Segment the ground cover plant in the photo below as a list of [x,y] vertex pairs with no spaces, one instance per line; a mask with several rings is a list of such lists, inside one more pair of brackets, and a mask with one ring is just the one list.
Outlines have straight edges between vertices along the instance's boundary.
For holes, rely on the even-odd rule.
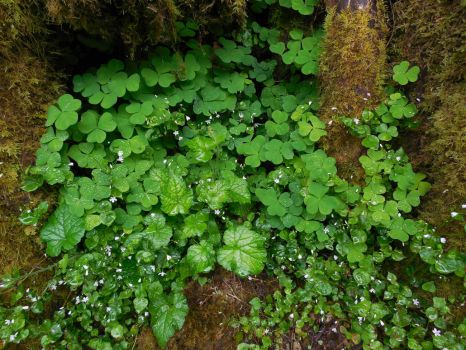
[[[457,300],[430,296],[437,289],[431,275],[453,275],[464,280],[464,254],[443,249],[445,239],[436,235],[435,229],[412,215],[430,186],[421,174],[414,172],[406,154],[394,142],[401,128],[412,126],[417,107],[395,86],[387,86],[387,99],[373,111],[367,110],[358,119],[341,116],[341,120],[360,140],[368,152],[359,159],[366,175],[360,184],[339,178],[335,162],[318,145],[326,133],[326,124],[320,120],[317,78],[322,29],[281,31],[251,21],[239,32],[220,37],[214,46],[195,41],[197,26],[190,23],[178,23],[180,42],[174,47],[158,46],[145,61],[134,63],[113,59],[96,69],[73,77],[73,88],[50,107],[35,165],[29,169],[22,188],[31,192],[43,186],[53,186],[59,190],[58,202],[47,218],[48,202],[25,210],[19,219],[26,225],[41,225],[40,234],[48,256],[57,258],[55,263],[43,269],[53,274],[43,291],[23,287],[27,275],[13,274],[2,277],[0,292],[9,296],[10,302],[0,308],[0,339],[7,343],[19,343],[36,338],[45,349],[130,349],[142,328],[149,325],[161,347],[182,327],[189,308],[182,289],[190,278],[205,283],[206,274],[219,265],[243,278],[265,272],[277,277],[281,288],[264,300],[252,299],[251,315],[232,322],[241,337],[240,349],[280,348],[282,336],[291,329],[305,338],[307,330],[332,321],[334,330],[367,349],[464,349],[462,337],[466,336],[466,321],[451,318],[449,305]],[[403,86],[416,80],[420,69],[403,61],[393,69],[393,79]],[[277,4],[306,16],[314,11],[315,1],[281,1]],[[69,292],[51,313],[44,307],[64,290]],[[411,265],[407,278],[397,277],[396,264]],[[277,1],[255,1],[256,12]],[[463,220],[460,207],[452,213],[452,220]]]

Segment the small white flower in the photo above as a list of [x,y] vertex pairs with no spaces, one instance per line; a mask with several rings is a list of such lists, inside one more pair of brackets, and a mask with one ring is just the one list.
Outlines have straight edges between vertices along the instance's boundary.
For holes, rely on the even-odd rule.
[[173,132],[173,135],[178,136],[179,135],[179,131],[177,130]]
[[331,332],[337,333],[337,329],[335,327],[331,329],[333,331]]
[[358,118],[354,118],[353,120],[356,125],[358,125],[360,121]]
[[50,290],[56,290],[57,288],[58,287],[54,284],[53,284],[51,285],[50,286]]
[[374,294],[376,292],[374,288],[371,288],[369,291],[369,292]]
[[268,328],[267,327],[264,331],[265,336],[266,335],[270,332]]
[[112,197],[111,196],[109,200],[111,203],[115,203],[117,200],[117,198],[113,196]]
[[83,303],[87,303],[87,302],[89,299],[87,296],[83,298],[82,301]]
[[448,241],[447,240],[445,237],[441,237],[440,240],[441,243],[444,244]]
[[23,306],[22,309],[24,310],[28,310],[29,308],[29,306]]
[[15,340],[15,339],[18,334],[18,332],[15,333],[11,335],[10,334],[9,341],[11,342]]
[[12,321],[7,319],[6,321],[5,319],[5,324],[8,325],[12,324]]
[[300,253],[298,256],[298,259],[302,259],[302,255]]
[[149,316],[149,312],[146,311],[144,314],[145,317],[148,317]]
[[172,258],[172,256],[168,255],[166,257],[167,261],[170,261]]
[[117,273],[121,273],[122,271],[122,269],[121,268],[117,268],[116,271]]
[[420,306],[418,305],[420,304],[418,299],[414,299],[412,300],[414,305],[416,306]]
[[399,157],[398,155],[396,158],[397,161],[400,161],[401,159],[400,155]]
[[338,260],[338,256],[336,255],[333,256],[334,260]]
[[191,118],[188,116],[186,116],[186,119],[188,122]]
[[110,312],[112,310],[111,307],[107,307],[106,310],[106,312]]
[[274,183],[278,184],[280,181],[278,178],[276,179],[274,179]]
[[294,318],[294,314],[293,313],[289,315],[289,318],[292,319]]
[[162,273],[161,271],[158,275],[163,277],[164,275],[165,277],[166,273],[162,271]]
[[457,216],[459,214],[456,212],[451,212],[451,217],[453,218]]
[[382,326],[384,326],[385,325],[383,321],[381,319],[380,324]]
[[461,208],[462,207],[464,209],[466,209],[466,204],[462,204]]
[[441,336],[441,331],[435,328],[432,330],[432,331],[435,337],[436,336]]
[[71,162],[67,165],[72,166],[74,166],[74,164],[75,163]]
[[217,209],[215,210],[214,211],[215,215],[220,215],[221,213],[222,212],[218,209]]

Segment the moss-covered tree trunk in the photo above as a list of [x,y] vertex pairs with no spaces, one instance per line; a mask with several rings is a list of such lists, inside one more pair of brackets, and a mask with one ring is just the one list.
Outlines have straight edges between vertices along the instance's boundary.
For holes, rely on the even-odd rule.
[[340,116],[358,118],[364,109],[373,107],[379,103],[382,97],[382,89],[386,58],[386,30],[383,6],[374,0],[327,0],[326,37],[324,43],[324,51],[321,61],[322,105],[322,118],[328,123],[328,134],[324,141],[324,148],[336,159],[341,176],[348,178],[356,176],[358,178],[361,171],[358,160],[363,150],[358,139],[348,133],[347,129],[338,120]]

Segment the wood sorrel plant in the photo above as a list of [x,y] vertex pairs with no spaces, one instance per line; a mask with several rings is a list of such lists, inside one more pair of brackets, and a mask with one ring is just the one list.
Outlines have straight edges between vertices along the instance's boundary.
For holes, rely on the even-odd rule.
[[[251,21],[238,35],[219,38],[215,47],[188,38],[173,50],[158,46],[146,61],[130,64],[114,59],[94,71],[73,77],[73,93],[63,95],[49,110],[46,130],[36,155],[36,164],[29,169],[23,188],[32,192],[47,183],[59,189],[58,204],[39,232],[48,256],[57,258],[46,270],[54,270],[45,290],[37,291],[21,287],[27,275],[11,274],[1,279],[0,292],[10,292],[11,300],[0,308],[0,339],[7,343],[19,343],[38,337],[43,348],[64,349],[129,349],[142,326],[150,326],[162,348],[182,325],[189,308],[183,290],[185,283],[213,270],[217,264],[243,277],[266,271],[277,276],[282,289],[266,302],[254,298],[250,317],[237,321],[244,332],[262,340],[261,345],[239,345],[243,348],[268,348],[279,345],[282,334],[292,328],[305,337],[304,326],[317,327],[326,314],[340,320],[338,331],[369,349],[403,348],[416,349],[461,349],[466,324],[450,325],[448,300],[415,295],[417,286],[432,293],[436,286],[428,279],[416,279],[410,284],[402,283],[381,264],[420,257],[434,274],[454,274],[464,278],[464,256],[455,252],[443,253],[442,241],[427,224],[409,215],[429,188],[422,175],[414,172],[404,151],[391,148],[390,141],[398,135],[398,129],[412,118],[417,110],[402,93],[392,92],[386,102],[374,111],[367,111],[358,119],[342,119],[369,150],[360,160],[366,174],[364,187],[351,184],[337,176],[335,161],[317,146],[320,138],[326,135],[325,125],[318,117],[316,78],[321,30],[304,34],[300,29],[291,31],[286,50],[280,32]],[[62,301],[48,318],[33,316],[44,312],[44,305],[61,289],[70,289],[72,297]],[[45,203],[23,214],[20,219],[27,225],[37,225],[49,207]],[[313,12],[314,1],[280,1],[280,5],[308,14]],[[412,81],[416,74],[397,69],[399,79]],[[274,1],[257,1],[258,9]],[[198,26],[188,26],[192,33]]]

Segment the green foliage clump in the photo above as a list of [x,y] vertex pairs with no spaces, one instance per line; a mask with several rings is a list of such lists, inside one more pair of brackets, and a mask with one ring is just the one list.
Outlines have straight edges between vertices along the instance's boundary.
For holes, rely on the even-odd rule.
[[[254,192],[276,182],[266,175],[264,166],[257,174],[259,164],[268,164],[278,176],[289,169],[296,154],[312,154],[318,137],[303,138],[297,130],[289,134],[297,123],[288,117],[300,105],[316,94],[316,87],[298,75],[287,84],[275,84],[273,74],[277,63],[263,62],[253,54],[254,47],[266,45],[266,41],[253,33],[256,44],[223,37],[216,48],[190,39],[176,51],[159,46],[147,60],[134,66],[115,59],[95,70],[73,77],[73,94],[64,94],[48,109],[47,128],[36,156],[36,164],[29,169],[23,188],[32,192],[44,185],[61,185],[57,207],[41,229],[40,236],[47,247],[47,255],[60,258],[54,266],[55,274],[41,294],[19,288],[11,308],[0,308],[2,319],[15,321],[2,323],[1,338],[8,342],[17,343],[29,338],[40,338],[42,346],[63,348],[78,344],[98,349],[125,349],[141,327],[150,325],[160,345],[165,346],[169,339],[182,325],[187,312],[187,302],[182,292],[186,281],[212,270],[217,263],[241,276],[260,273],[266,265],[268,228],[262,224],[260,204]],[[30,314],[43,312],[44,303],[65,286],[73,291],[73,297],[49,318],[36,325]],[[2,289],[10,290],[22,280],[14,274],[2,280]],[[302,127],[311,117],[316,128],[317,119],[303,104],[299,120]],[[300,220],[301,207],[296,207],[288,225]],[[290,198],[284,204],[290,208]]]
[[[239,320],[245,332],[262,339],[262,345],[239,345],[246,348],[266,348],[280,344],[283,333],[293,328],[301,330],[315,325],[325,313],[341,320],[340,333],[369,349],[393,347],[461,349],[459,337],[464,333],[464,324],[449,329],[447,300],[416,297],[416,287],[432,290],[431,280],[413,278],[411,284],[399,282],[394,273],[385,271],[382,264],[407,259],[409,247],[435,273],[464,276],[464,256],[455,252],[443,253],[442,241],[425,222],[407,216],[429,188],[422,175],[414,172],[403,150],[394,150],[390,143],[398,126],[409,121],[415,111],[405,96],[395,92],[374,112],[366,112],[364,121],[345,121],[361,138],[368,151],[360,160],[366,174],[363,186],[354,185],[338,176],[335,160],[318,147],[320,139],[326,135],[325,124],[318,118],[318,98],[314,70],[302,69],[315,62],[301,32],[293,29],[288,48],[297,66],[284,66],[263,52],[281,38],[281,33],[253,22],[239,33],[219,38],[213,46],[190,39],[171,49],[160,46],[144,61],[129,64],[116,59],[73,79],[73,94],[65,94],[49,107],[45,133],[23,187],[31,192],[46,184],[59,187],[58,205],[39,232],[48,255],[58,259],[46,269],[54,271],[44,290],[25,289],[22,284],[26,277],[16,274],[5,275],[0,282],[0,292],[10,292],[10,303],[0,307],[0,340],[17,344],[29,339],[40,339],[42,348],[130,349],[141,329],[149,325],[162,348],[183,325],[189,307],[183,290],[188,280],[200,280],[218,264],[242,277],[266,271],[276,276],[282,289],[274,295],[274,306],[253,299],[252,317]],[[43,308],[58,290],[71,292],[48,317]],[[47,207],[43,204],[20,219],[28,223],[37,223]],[[292,7],[302,11],[314,2],[290,1]],[[189,39],[194,28],[187,23],[177,27]],[[305,60],[295,61],[303,48]]]
[[[464,302],[464,293],[448,299],[426,293],[436,293],[435,281],[430,280],[432,273],[443,275],[453,273],[464,279],[465,255],[455,251],[443,252],[442,246],[447,240],[435,236],[435,230],[426,223],[406,215],[420,204],[420,199],[430,188],[423,174],[415,173],[402,149],[394,150],[390,142],[397,136],[399,127],[410,125],[416,109],[402,94],[389,89],[389,97],[373,111],[365,110],[359,118],[343,118],[343,123],[359,137],[367,151],[359,160],[365,172],[365,185],[350,187],[335,175],[334,162],[320,163],[309,176],[309,193],[304,199],[307,213],[315,216],[295,226],[295,230],[282,229],[275,232],[269,247],[271,267],[283,288],[264,300],[252,299],[250,315],[239,318],[233,324],[245,334],[246,338],[260,340],[254,344],[242,343],[240,349],[268,349],[283,343],[285,334],[291,330],[304,339],[309,336],[307,326],[317,332],[326,326],[336,333],[342,332],[346,337],[356,343],[362,342],[364,349],[398,348],[421,349],[463,349],[462,340],[465,328],[465,320],[457,324],[450,314],[456,302]],[[279,193],[269,190],[256,194],[267,207],[269,214],[278,216],[289,215]],[[403,261],[412,261],[416,256],[429,267],[430,273],[419,278],[420,269],[406,267],[407,280],[399,278],[387,268]],[[455,213],[455,220],[465,223],[462,214]]]

